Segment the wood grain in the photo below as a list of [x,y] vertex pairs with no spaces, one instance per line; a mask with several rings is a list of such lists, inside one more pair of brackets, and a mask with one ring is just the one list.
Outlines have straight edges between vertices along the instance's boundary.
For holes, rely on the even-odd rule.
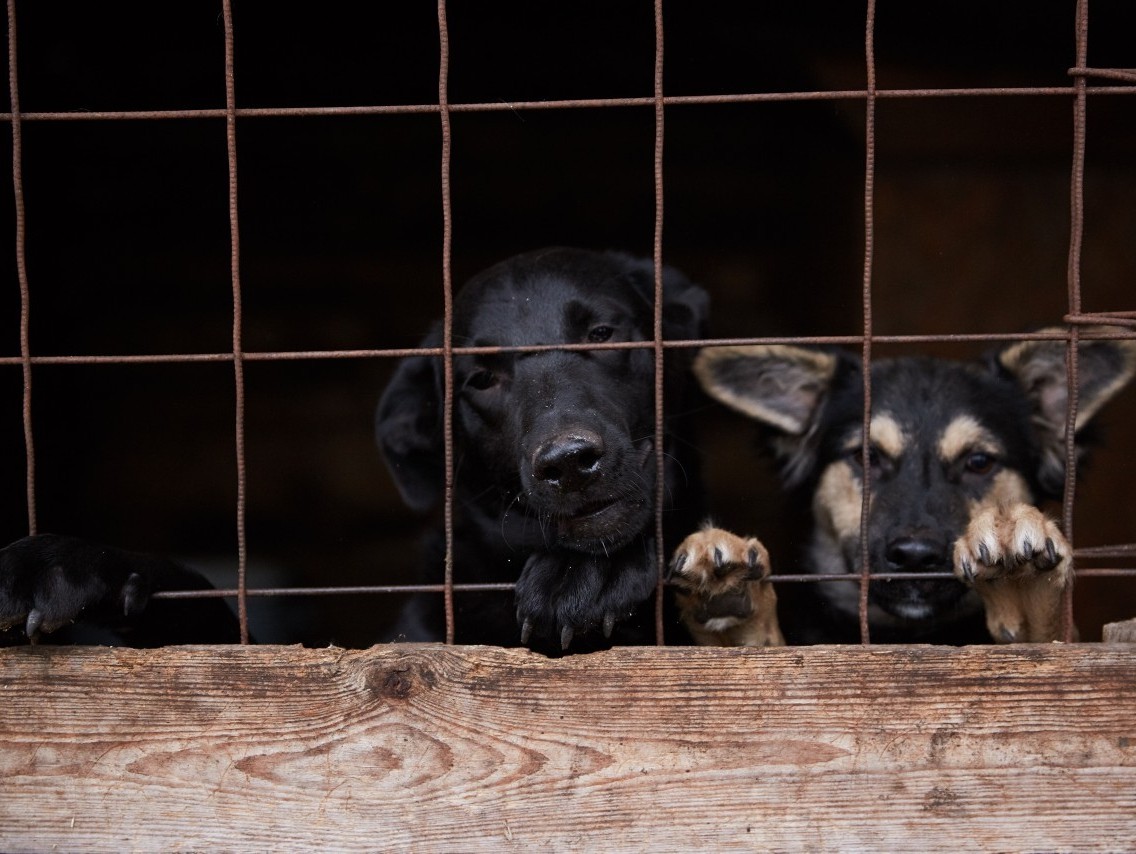
[[0,850],[248,849],[473,850],[549,847],[555,850],[797,849],[1136,850],[1136,649],[1124,646],[1062,645],[974,648],[629,649],[551,661],[521,650],[404,645],[357,651],[287,647],[182,647],[151,651],[41,647],[0,650]]
[[1136,618],[1124,621],[1105,624],[1102,631],[1103,639],[1104,643],[1136,643]]

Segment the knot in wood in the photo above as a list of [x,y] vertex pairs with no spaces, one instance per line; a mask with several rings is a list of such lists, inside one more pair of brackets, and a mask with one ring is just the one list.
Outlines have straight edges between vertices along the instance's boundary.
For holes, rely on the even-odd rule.
[[366,681],[367,687],[378,697],[389,700],[405,700],[430,687],[434,680],[429,672],[413,665],[403,663],[393,666],[375,668],[369,672]]

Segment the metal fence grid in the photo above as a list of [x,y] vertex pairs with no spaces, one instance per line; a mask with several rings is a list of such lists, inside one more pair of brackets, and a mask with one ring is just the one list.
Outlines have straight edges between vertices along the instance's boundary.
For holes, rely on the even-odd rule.
[[[662,273],[656,274],[654,340],[643,345],[654,350],[656,370],[656,448],[663,448],[663,354],[668,348],[751,343],[840,344],[858,346],[867,366],[878,344],[1024,340],[1053,334],[878,335],[873,329],[873,278],[877,104],[882,100],[1047,97],[1069,100],[1073,104],[1067,311],[1064,318],[1070,388],[1067,438],[1068,475],[1063,502],[1064,529],[1072,543],[1076,481],[1072,429],[1076,416],[1077,343],[1085,326],[1104,323],[1136,329],[1136,311],[1088,312],[1081,307],[1081,262],[1084,227],[1084,184],[1088,104],[1094,95],[1136,95],[1136,69],[1094,68],[1088,62],[1089,3],[1078,0],[1075,19],[1076,59],[1068,86],[886,89],[876,87],[876,1],[867,0],[864,33],[865,89],[833,91],[753,92],[729,95],[673,96],[663,90],[665,8],[662,0],[654,0],[654,92],[648,97],[484,103],[451,103],[448,96],[450,80],[450,38],[445,0],[439,0],[437,10],[440,53],[437,103],[332,107],[238,108],[234,55],[235,40],[231,0],[223,2],[225,109],[64,112],[21,112],[20,105],[16,0],[8,0],[10,113],[2,116],[11,126],[15,227],[15,254],[20,293],[20,356],[0,358],[0,364],[20,365],[23,377],[23,427],[26,450],[26,484],[29,533],[37,532],[35,441],[32,428],[33,378],[37,367],[47,365],[163,364],[213,362],[232,364],[235,383],[235,410],[237,578],[235,587],[205,592],[162,592],[165,597],[235,596],[243,642],[248,643],[248,597],[433,592],[446,598],[446,641],[454,642],[454,592],[474,590],[509,590],[511,585],[467,585],[454,582],[453,547],[453,356],[487,349],[454,346],[452,338],[453,255],[453,207],[451,195],[451,116],[458,113],[625,108],[653,109],[655,206],[653,256],[657,271],[661,271],[663,254],[665,120],[670,110],[708,105],[818,101],[843,101],[863,104],[865,124],[864,147],[862,333],[849,336],[797,336],[668,341],[662,337]],[[232,348],[225,352],[148,355],[34,355],[29,335],[32,286],[26,264],[26,221],[23,178],[23,128],[30,122],[64,123],[90,121],[169,121],[224,118],[226,132],[232,308]],[[389,349],[246,351],[243,345],[240,228],[237,160],[238,126],[247,119],[434,113],[440,121],[443,246],[441,257],[445,313],[443,346],[429,350]],[[248,585],[245,371],[247,363],[323,359],[393,359],[413,354],[439,355],[444,361],[446,485],[445,492],[446,580],[440,585],[387,585],[263,588]],[[656,601],[656,637],[663,640],[663,460],[657,458],[656,538],[660,571]],[[1074,557],[1123,563],[1136,557],[1136,544],[1074,550]],[[867,584],[870,575],[866,531],[862,529],[864,575],[860,579],[861,637],[869,643]],[[1115,566],[1079,569],[1078,576],[1136,576],[1136,569]],[[774,575],[776,583],[824,582],[830,577],[814,575]],[[864,371],[864,426],[867,433],[871,403],[870,371]],[[1072,637],[1072,595],[1066,595],[1066,640]],[[949,573],[919,573],[919,578],[952,577]]]

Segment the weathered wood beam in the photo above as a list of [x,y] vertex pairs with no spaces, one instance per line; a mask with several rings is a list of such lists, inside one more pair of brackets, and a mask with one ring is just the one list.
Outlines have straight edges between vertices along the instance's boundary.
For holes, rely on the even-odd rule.
[[773,848],[781,849],[1136,850],[1136,649],[1124,646],[1057,645],[1008,647],[824,647],[751,650],[638,648],[551,660],[521,650],[404,645],[357,651],[287,647],[179,647],[152,651],[38,647],[0,650],[0,850],[252,849],[501,850],[510,847],[605,850]]

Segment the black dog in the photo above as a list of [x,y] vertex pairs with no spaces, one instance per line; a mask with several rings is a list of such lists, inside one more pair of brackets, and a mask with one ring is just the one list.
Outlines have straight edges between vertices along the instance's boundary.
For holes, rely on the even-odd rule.
[[[654,418],[654,351],[650,347],[579,351],[554,350],[463,355],[455,360],[455,573],[459,582],[516,582],[515,605],[512,594],[459,594],[458,641],[509,645],[523,641],[565,647],[577,636],[576,650],[604,644],[618,622],[620,642],[651,642],[653,621],[635,612],[655,591],[657,574],[654,520],[657,475]],[[71,537],[44,535],[19,540],[0,552],[0,629],[20,625],[29,637],[70,627],[75,620],[115,630],[121,640],[138,646],[238,640],[235,619],[221,600],[150,600],[152,591],[209,586],[196,572],[166,560],[97,545]],[[652,264],[619,254],[549,249],[513,258],[473,278],[456,299],[453,331],[455,344],[496,347],[651,341],[654,334],[654,276]],[[378,407],[376,431],[383,454],[408,505],[423,510],[437,503],[444,488],[440,358],[412,357],[401,362]],[[670,340],[702,335],[708,301],[705,292],[669,268],[664,274],[663,333]],[[441,596],[412,600],[392,637],[414,640],[436,639],[442,636]],[[688,449],[668,436],[666,486],[668,498],[694,483],[694,464],[679,462]],[[688,368],[682,351],[668,351],[665,397],[677,404]],[[436,328],[422,346],[439,346],[442,333]],[[439,581],[442,558],[437,552],[430,580]],[[676,532],[690,527],[672,514]]]
[[[871,478],[868,552],[873,572],[953,572],[959,579],[873,580],[869,585],[869,622],[873,641],[979,642],[1048,641],[1061,637],[1060,600],[1069,580],[1069,545],[1056,525],[1037,508],[1038,502],[1060,497],[1064,486],[1067,384],[1064,341],[1031,339],[1003,347],[981,365],[918,357],[873,362],[869,461]],[[780,463],[786,487],[811,505],[813,530],[804,568],[816,574],[860,574],[863,465],[862,363],[854,356],[838,351],[782,346],[706,348],[694,368],[707,393],[760,423]],[[765,580],[769,564],[759,543],[712,527],[692,535],[679,549],[673,564],[686,622],[701,643],[779,644],[774,600]],[[859,584],[842,581],[795,585],[796,602],[782,608],[781,624],[790,643],[858,642]],[[1078,453],[1085,455],[1085,428],[1094,416],[1136,373],[1136,340],[1082,340],[1079,349],[1079,398],[1076,434]]]
[[[459,356],[454,362],[455,582],[516,582],[516,595],[465,593],[456,595],[458,641],[507,645],[530,642],[578,649],[607,644],[616,624],[618,642],[650,642],[653,636],[643,603],[652,598],[657,578],[654,522],[658,450],[666,454],[666,495],[691,487],[692,464],[679,462],[686,446],[673,440],[674,420],[668,422],[668,447],[655,449],[654,354],[651,348],[514,351]],[[475,276],[461,290],[455,302],[453,340],[458,347],[508,347],[619,342],[648,342],[653,339],[654,265],[621,254],[554,248],[514,257]],[[407,504],[422,511],[438,504],[443,489],[442,364],[438,357],[411,357],[402,362],[380,401],[375,427],[380,447]],[[663,335],[670,340],[701,336],[707,312],[707,294],[672,269],[664,270]],[[441,596],[428,594],[411,603],[394,636],[413,640],[438,639],[443,629]],[[683,350],[669,350],[665,374],[667,402],[677,404],[683,392]],[[436,583],[442,576],[442,551],[436,538],[428,578]],[[442,333],[436,328],[421,345],[439,347]]]

